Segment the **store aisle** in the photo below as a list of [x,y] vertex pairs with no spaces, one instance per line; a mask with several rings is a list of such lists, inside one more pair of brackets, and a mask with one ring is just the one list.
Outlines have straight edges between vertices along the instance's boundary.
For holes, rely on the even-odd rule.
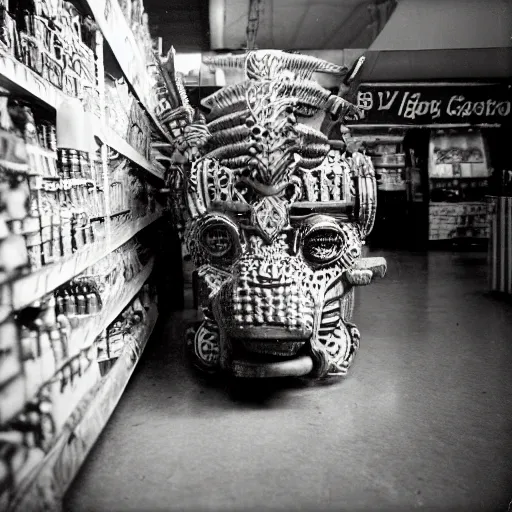
[[443,253],[417,254],[384,252],[390,268],[386,279],[358,292],[355,318],[363,337],[360,352],[348,379],[335,385],[311,386],[286,382],[249,389],[229,389],[221,382],[209,384],[192,373],[185,364],[180,338],[184,320],[194,317],[191,311],[173,317],[148,347],[119,405],[67,496],[66,512],[284,510],[409,511],[418,507],[426,510],[505,511],[512,496],[512,304],[487,295],[486,253]]

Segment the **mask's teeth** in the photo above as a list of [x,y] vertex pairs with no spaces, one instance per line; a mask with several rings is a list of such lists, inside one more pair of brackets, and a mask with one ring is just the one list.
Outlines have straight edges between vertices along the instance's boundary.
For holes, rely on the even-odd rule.
[[233,291],[233,302],[234,322],[238,324],[251,325],[261,325],[265,324],[278,325],[289,328],[312,328],[313,322],[312,302],[300,296],[297,284],[287,285],[282,285],[273,288],[269,287],[249,286],[246,281],[239,280]]

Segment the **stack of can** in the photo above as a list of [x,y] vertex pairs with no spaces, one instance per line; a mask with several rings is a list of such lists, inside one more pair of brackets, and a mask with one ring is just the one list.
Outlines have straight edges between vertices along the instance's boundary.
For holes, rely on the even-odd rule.
[[66,179],[77,178],[90,179],[92,178],[91,171],[91,166],[88,152],[71,149],[59,149],[57,153],[58,155],[58,166],[61,177]]
[[53,123],[47,122],[41,122],[37,127],[38,132],[38,136],[40,145],[51,151],[57,151],[56,127]]

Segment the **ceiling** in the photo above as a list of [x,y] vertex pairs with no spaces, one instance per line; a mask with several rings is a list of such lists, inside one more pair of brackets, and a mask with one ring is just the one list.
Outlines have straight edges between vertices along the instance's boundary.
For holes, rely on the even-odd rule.
[[[336,63],[350,66],[355,58],[364,53],[367,59],[360,78],[366,81],[373,81],[511,78],[512,71],[512,0],[144,0],[149,17],[151,32],[154,37],[162,36],[164,53],[173,45],[185,57],[196,51],[198,63],[188,67],[200,68],[200,55],[212,51],[238,51],[248,47],[296,50],[323,57]],[[203,80],[208,81],[207,71],[202,71]]]
[[163,37],[163,49],[166,54],[172,44],[179,52],[198,52],[210,50],[209,23],[209,7],[208,0],[144,0],[145,9],[148,15],[150,30],[153,37]]
[[471,48],[485,48],[512,47],[512,0],[400,0],[392,18],[373,43],[370,49],[374,51],[466,49]]
[[507,0],[405,0],[400,0],[391,18],[365,54],[366,60],[360,79],[367,81],[445,80],[477,79],[482,80],[508,79],[512,78],[512,2]]
[[396,4],[396,0],[210,0],[210,19],[211,45],[213,50],[239,49],[247,46],[247,26],[251,27],[256,31],[255,48],[272,48],[289,50],[368,48],[375,39],[387,21]]
[[[173,44],[178,52],[202,52],[212,50],[238,50],[247,46],[247,31],[248,25],[253,29],[250,33],[255,35],[255,46],[259,48],[272,48],[290,50],[302,50],[368,48],[387,22],[396,4],[396,0],[170,0],[145,0],[144,4],[148,13],[151,32],[154,37],[162,37],[164,52]],[[251,24],[249,16],[251,11]]]

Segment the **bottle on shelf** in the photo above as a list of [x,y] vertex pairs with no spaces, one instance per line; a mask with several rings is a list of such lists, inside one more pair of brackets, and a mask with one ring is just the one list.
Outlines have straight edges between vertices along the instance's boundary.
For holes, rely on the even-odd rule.
[[75,289],[75,294],[77,306],[77,315],[87,315],[86,298],[87,292],[84,293],[83,287],[80,287],[78,284]]

